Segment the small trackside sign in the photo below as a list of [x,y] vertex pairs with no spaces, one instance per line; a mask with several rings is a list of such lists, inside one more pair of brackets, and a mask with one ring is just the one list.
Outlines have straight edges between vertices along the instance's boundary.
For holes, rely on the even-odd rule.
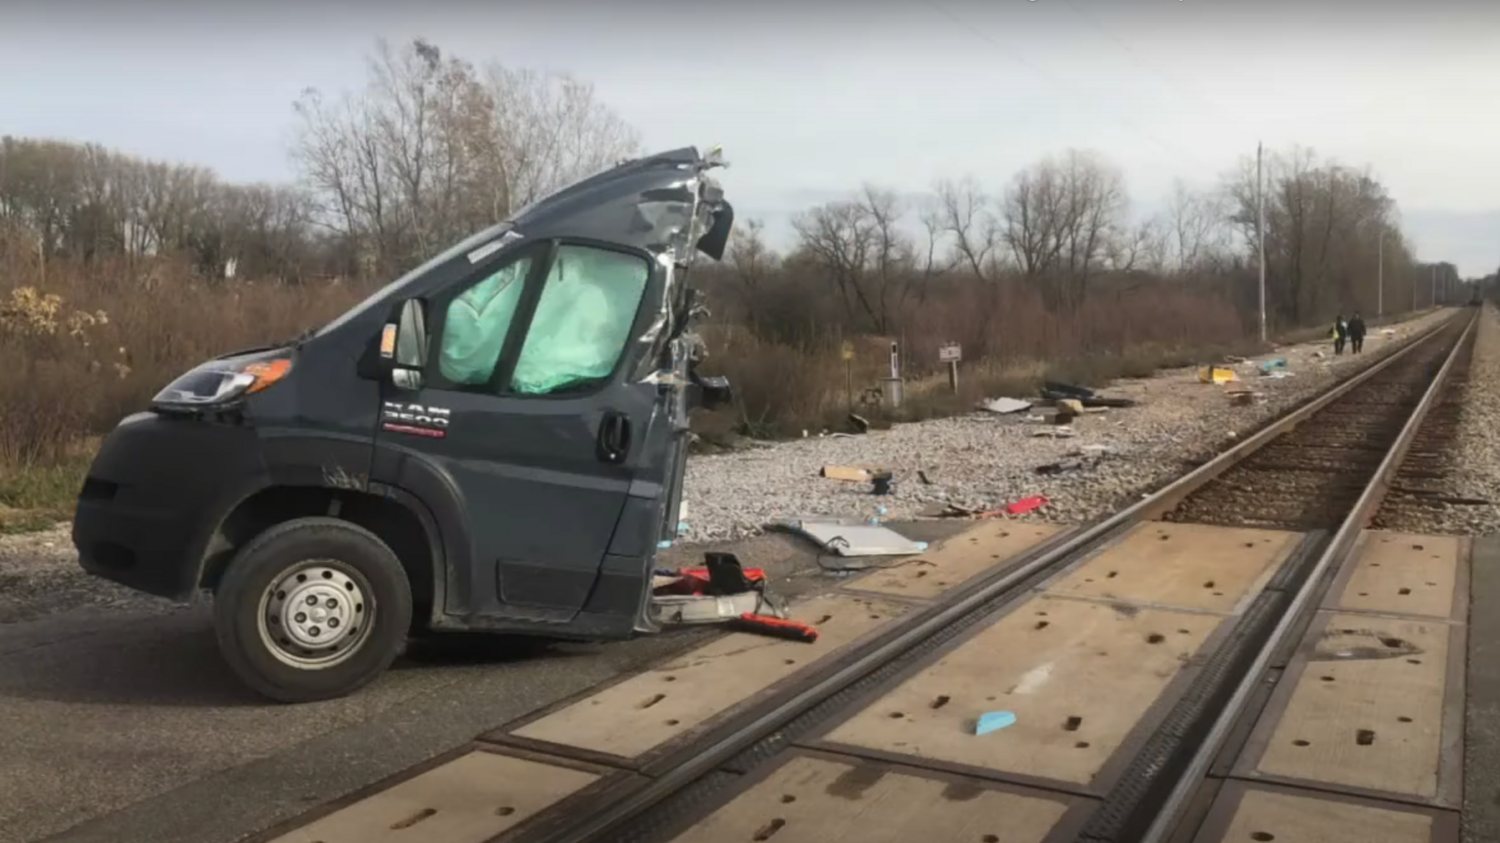
[[382,406],[381,421],[381,429],[388,432],[420,436],[431,438],[445,438],[452,414],[450,409],[421,404],[385,401]]

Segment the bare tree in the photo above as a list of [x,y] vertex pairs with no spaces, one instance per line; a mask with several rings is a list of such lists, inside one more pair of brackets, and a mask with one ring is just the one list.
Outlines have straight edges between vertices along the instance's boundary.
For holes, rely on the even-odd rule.
[[485,87],[494,104],[491,138],[492,171],[491,207],[501,215],[508,214],[577,179],[606,168],[640,151],[639,134],[597,98],[593,85],[566,74],[544,73],[492,64],[486,68]]
[[867,184],[854,199],[828,203],[797,216],[792,223],[800,238],[799,251],[816,266],[833,287],[850,319],[861,321],[878,334],[886,334],[893,328],[900,309],[910,302],[920,300],[928,282],[945,271],[946,266],[938,254],[937,244],[942,232],[940,218],[930,212],[919,215],[928,240],[921,248],[903,226],[913,209],[893,192]]
[[762,220],[750,219],[741,227],[736,230],[730,242],[726,255],[747,320],[753,330],[759,328],[761,304],[767,280],[776,270],[780,264],[779,256],[767,245],[764,235],[764,224]]
[[397,50],[380,41],[370,61],[367,88],[330,105],[317,90],[307,90],[295,106],[302,127],[294,155],[308,187],[318,201],[323,223],[342,236],[362,244],[362,252],[386,273],[409,267],[445,243],[513,214],[521,207],[563,185],[608,166],[639,150],[635,132],[595,96],[592,86],[568,76],[489,66],[482,74],[470,64],[419,38]]
[[952,237],[954,263],[962,265],[977,278],[984,281],[992,281],[1000,269],[1001,255],[1004,233],[1001,222],[991,206],[990,199],[975,179],[967,177],[957,182],[943,180],[935,187],[941,231]]
[[1043,287],[1047,300],[1055,306],[1073,308],[1082,302],[1093,274],[1108,266],[1112,251],[1118,251],[1116,239],[1126,230],[1122,217],[1128,205],[1122,174],[1096,154],[1071,149],[1059,159],[1048,158],[1017,174],[1004,199],[1000,213],[1003,229],[1002,238],[1025,277]]

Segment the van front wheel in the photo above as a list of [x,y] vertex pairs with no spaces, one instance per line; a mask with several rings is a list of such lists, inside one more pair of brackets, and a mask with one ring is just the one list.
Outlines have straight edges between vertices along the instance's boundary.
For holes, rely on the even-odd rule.
[[215,593],[215,626],[220,648],[233,672],[262,695],[283,702],[305,702],[345,696],[371,682],[386,670],[403,648],[412,613],[410,586],[398,558],[380,538],[356,525],[333,518],[304,518],[277,524],[254,538],[235,554]]

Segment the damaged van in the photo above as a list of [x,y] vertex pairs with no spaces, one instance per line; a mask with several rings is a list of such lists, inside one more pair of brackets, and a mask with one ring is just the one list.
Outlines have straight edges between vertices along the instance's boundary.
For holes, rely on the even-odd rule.
[[319,329],[286,343],[229,354],[196,367],[163,389],[146,410],[123,419],[104,441],[80,492],[72,536],[85,571],[143,592],[188,602],[211,590],[217,637],[225,659],[246,683],[267,697],[292,703],[347,695],[382,674],[414,631],[485,631],[604,641],[659,631],[649,608],[656,548],[676,534],[691,406],[728,400],[728,383],[696,373],[703,348],[692,327],[705,310],[687,277],[699,255],[722,260],[734,214],[710,171],[723,165],[719,152],[686,148],[626,162],[565,188],[439,254]]

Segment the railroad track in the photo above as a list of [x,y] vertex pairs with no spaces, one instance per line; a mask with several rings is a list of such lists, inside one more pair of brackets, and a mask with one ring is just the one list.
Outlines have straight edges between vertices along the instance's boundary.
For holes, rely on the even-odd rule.
[[[1377,372],[1372,378],[1238,462],[1162,516],[1163,521],[1306,531],[1336,528],[1360,496],[1445,361],[1449,346],[1431,344]],[[1427,478],[1438,470],[1458,417],[1457,400],[1440,400],[1425,422],[1397,480]],[[1460,381],[1472,343],[1472,331],[1449,376]],[[1454,324],[1443,331],[1456,337],[1464,326]],[[1444,395],[1461,401],[1461,390],[1444,390]]]
[[[1441,462],[1461,394],[1443,387],[1464,366],[1475,324],[1472,314],[1460,314],[1140,502],[1095,523],[1041,539],[1021,552],[888,619],[792,673],[789,650],[770,650],[758,668],[787,677],[721,703],[724,716],[698,715],[702,728],[676,727],[683,695],[706,697],[735,677],[691,671],[755,647],[694,656],[486,735],[483,756],[506,752],[511,776],[593,775],[593,784],[572,786],[529,810],[508,805],[492,810],[526,818],[491,839],[508,843],[706,843],[741,839],[769,843],[847,838],[829,813],[885,824],[858,839],[898,841],[902,812],[878,820],[872,802],[849,808],[886,775],[902,781],[879,797],[887,803],[935,778],[948,784],[911,804],[903,813],[949,820],[917,832],[933,843],[1036,841],[1051,843],[1157,843],[1208,840],[1194,836],[1213,795],[1202,790],[1217,759],[1236,758],[1265,707],[1266,677],[1287,674],[1320,606],[1391,488],[1406,489]],[[1053,664],[1042,652],[1072,653],[1073,666],[1058,663],[1054,685],[1072,675],[1085,684],[1026,716],[1056,724],[1017,726],[1012,743],[991,743],[955,730],[957,713],[1046,681]],[[989,802],[996,787],[1030,787],[1033,832],[1009,831],[995,817],[1010,812],[1024,825],[1026,811]],[[1014,526],[994,524],[951,553],[997,559]],[[314,823],[275,841],[336,841],[336,825]],[[611,731],[608,723],[663,735],[634,740]],[[1049,793],[1064,807],[1058,816],[1036,819]],[[977,691],[999,673],[1010,691]],[[846,770],[823,783],[818,764]],[[1410,643],[1376,635],[1376,648]],[[1271,831],[1253,830],[1249,840],[1276,840]],[[434,807],[410,821],[442,814]]]
[[[558,843],[643,843],[668,839],[692,817],[703,815],[737,776],[754,771],[860,699],[873,696],[912,664],[939,650],[1094,547],[1142,519],[1158,517],[1165,522],[1266,527],[1312,531],[1226,637],[1077,834],[1076,841],[1162,843],[1176,829],[1210,764],[1243,711],[1260,674],[1308,623],[1307,612],[1386,492],[1387,483],[1415,442],[1422,462],[1433,460],[1453,427],[1448,422],[1419,437],[1422,418],[1438,402],[1442,384],[1472,340],[1472,319],[1465,315],[1454,318],[1371,369],[1296,411],[1138,505],[1036,551],[1007,570],[962,590],[843,659],[841,666],[740,717],[656,766],[662,772],[564,824],[543,830],[535,839]],[[784,826],[771,816],[753,839],[772,841]]]
[[1429,511],[1451,506],[1484,506],[1491,502],[1454,494],[1449,485],[1450,472],[1455,468],[1452,453],[1448,447],[1455,435],[1467,395],[1468,376],[1475,338],[1473,331],[1459,351],[1438,399],[1428,414],[1377,513],[1372,521],[1372,528],[1403,520],[1414,511]]

